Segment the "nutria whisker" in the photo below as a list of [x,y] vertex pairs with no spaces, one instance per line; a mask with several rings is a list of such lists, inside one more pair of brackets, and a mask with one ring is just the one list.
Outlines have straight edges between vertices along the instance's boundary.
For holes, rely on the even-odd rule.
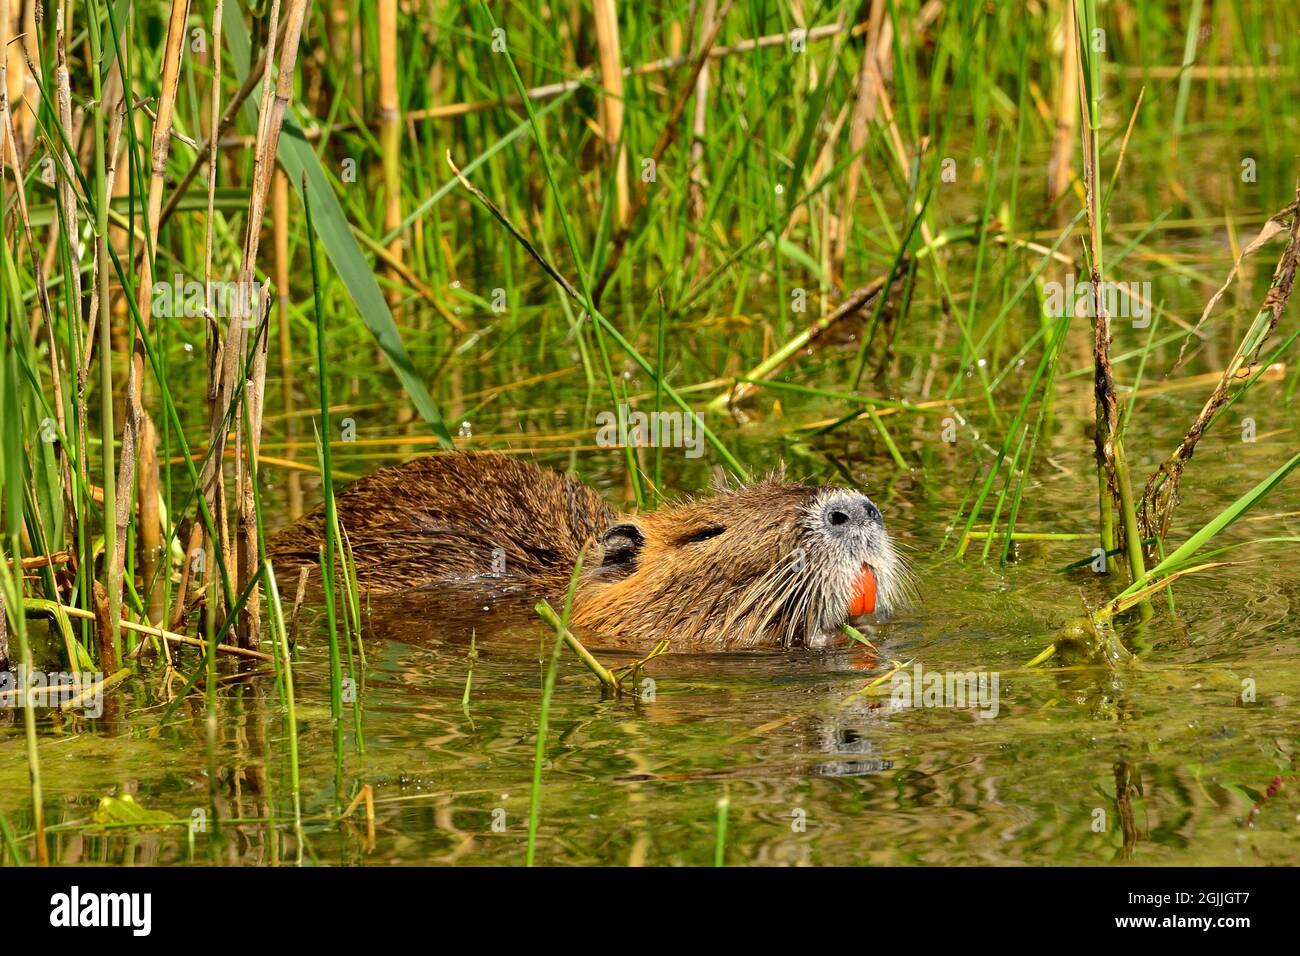
[[742,619],[756,608],[765,608],[754,623],[759,631],[765,630],[781,618],[785,609],[793,605],[793,612],[783,615],[788,619],[782,637],[782,646],[788,646],[793,637],[799,618],[806,618],[806,607],[808,603],[808,589],[802,574],[798,555],[791,554],[768,575],[760,579],[757,586],[750,588],[746,593],[744,601],[732,614],[732,619]]

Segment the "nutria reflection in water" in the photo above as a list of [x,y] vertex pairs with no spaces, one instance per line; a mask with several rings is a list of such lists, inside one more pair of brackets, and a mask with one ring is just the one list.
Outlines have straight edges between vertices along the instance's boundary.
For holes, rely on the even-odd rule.
[[[360,588],[373,595],[480,580],[558,602],[563,598],[579,553],[586,549],[572,616],[574,625],[630,643],[649,644],[668,637],[676,650],[719,650],[756,647],[821,647],[836,640],[841,624],[886,616],[905,599],[911,578],[873,501],[857,491],[785,481],[781,475],[670,504],[648,514],[617,513],[594,490],[569,477],[496,453],[451,453],[382,469],[336,494],[338,514],[354,556]],[[324,517],[320,508],[278,535],[269,552],[278,570],[315,563],[323,539]]]

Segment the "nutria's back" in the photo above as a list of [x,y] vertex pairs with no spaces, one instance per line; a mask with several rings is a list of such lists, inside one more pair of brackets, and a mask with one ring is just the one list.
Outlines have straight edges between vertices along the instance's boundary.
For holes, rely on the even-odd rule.
[[[570,478],[500,454],[457,453],[423,458],[383,469],[353,483],[335,495],[339,521],[355,559],[359,584],[371,593],[392,592],[445,580],[494,574],[537,581],[544,594],[566,586],[580,549],[614,521],[615,513],[595,491]],[[315,565],[324,539],[324,511],[320,507],[274,538],[269,555],[277,568]]]
[[[676,647],[817,646],[836,634],[841,624],[866,612],[887,613],[901,600],[907,577],[874,503],[856,491],[786,481],[780,476],[675,503],[648,514],[617,514],[596,492],[573,479],[497,453],[451,453],[386,468],[347,487],[337,495],[338,520],[355,558],[359,585],[372,594],[483,576],[518,583],[540,596],[562,600],[579,553],[585,553],[572,619],[576,625],[645,644],[670,637]],[[315,564],[323,538],[324,515],[319,509],[280,535],[269,550],[275,566]],[[870,603],[862,597],[869,583]]]

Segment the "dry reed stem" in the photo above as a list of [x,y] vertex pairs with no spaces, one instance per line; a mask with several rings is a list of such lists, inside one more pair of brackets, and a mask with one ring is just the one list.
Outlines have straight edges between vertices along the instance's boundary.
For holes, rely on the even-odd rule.
[[[289,182],[282,170],[277,170],[273,183],[272,202],[275,248],[275,282],[277,293],[278,342],[281,402],[285,417],[285,440],[292,445],[297,436],[297,424],[292,339],[288,306],[288,295],[290,276],[289,232],[288,228]],[[290,470],[287,481],[287,507],[290,520],[295,520],[303,514],[303,498],[301,478],[297,470]]]
[[[275,49],[274,44],[264,50],[252,66],[243,83],[232,98],[213,129],[213,134],[203,144],[193,163],[177,184],[162,211],[160,218],[160,227],[170,220],[200,169],[216,154],[220,138],[235,121],[246,100],[262,81],[268,53]],[[285,27],[281,24],[281,33]]]
[[300,568],[288,632],[288,643],[290,647],[296,645],[300,610],[305,598],[308,578],[310,567],[304,566]]
[[[267,338],[260,334],[252,358],[248,385],[242,380],[248,316],[238,308],[231,317],[215,368],[215,400],[211,406],[209,424],[210,444],[216,451],[208,458],[201,483],[211,514],[224,516],[226,508],[221,483],[227,420],[234,419],[237,445],[255,457],[259,443],[265,381]],[[258,139],[237,289],[253,289],[262,226],[283,118],[292,89],[292,80],[307,0],[289,0],[277,83],[271,83],[276,48],[271,41],[262,60],[262,97],[259,110]],[[242,454],[236,456],[235,492],[239,523],[233,555],[226,550],[227,567],[236,566],[239,590],[258,573],[259,564],[251,479],[242,466]],[[255,584],[236,632],[243,647],[255,646],[260,630],[258,590]],[[274,0],[270,13],[268,37],[279,36],[280,1]],[[247,404],[249,431],[245,434],[243,417],[235,404],[242,393]],[[250,89],[257,84],[244,83]]]
[[133,672],[130,668],[124,668],[108,675],[102,680],[84,688],[76,697],[59,703],[59,710],[65,713],[81,708],[88,701],[94,697],[102,695],[113,687],[131,677]]
[[[408,112],[406,118],[412,121],[428,119],[439,120],[450,119],[468,114],[493,110],[505,106],[516,107],[522,105],[522,100],[517,94],[503,98],[447,104]],[[778,33],[742,41],[726,46],[714,46],[709,49],[708,59],[716,59],[789,43],[793,33]],[[589,85],[598,72],[594,66],[581,69],[576,79],[541,85],[526,90],[528,98],[534,102],[549,99]],[[695,63],[696,53],[669,56],[640,65],[622,68],[623,78],[650,75],[680,68]],[[833,37],[848,29],[842,24],[831,24],[809,29],[804,41],[811,43]],[[851,35],[857,36],[866,30],[864,23],[860,29],[852,27]]]
[[[602,119],[601,127],[614,167],[617,223],[626,226],[631,213],[627,169],[627,150],[623,135],[624,101],[623,73],[616,4],[614,0],[594,0],[593,9],[600,68],[601,83],[605,93],[600,102]],[[716,0],[706,0],[710,5]]]
[[[110,284],[108,273],[111,267],[107,250],[108,240],[107,236],[97,238],[94,258],[92,262],[87,332],[87,346],[83,354],[81,374],[83,379],[88,377],[98,341],[97,330],[100,321],[109,322]],[[104,103],[100,109],[110,117],[105,146],[106,161],[104,193],[104,202],[111,207],[111,198],[115,195],[117,164],[120,155],[121,137],[125,114],[117,72],[112,72],[104,94]],[[103,245],[101,270],[101,244]]]
[[1196,446],[1220,409],[1227,403],[1230,384],[1251,372],[1258,361],[1263,347],[1275,329],[1292,294],[1300,251],[1300,188],[1297,188],[1297,201],[1270,218],[1259,235],[1242,251],[1224,283],[1209,300],[1196,329],[1200,329],[1238,272],[1241,262],[1274,236],[1286,230],[1285,219],[1291,217],[1288,241],[1276,265],[1266,297],[1234,355],[1222,372],[1214,389],[1178,446],[1147,480],[1141,504],[1140,524],[1144,535],[1166,537],[1178,499],[1178,486],[1187,461],[1192,457]]
[[[74,256],[80,244],[76,195],[73,184],[74,166],[65,141],[60,137],[54,151],[59,214],[62,228]],[[56,106],[60,125],[66,130],[73,130],[69,73],[66,55],[66,25],[71,13],[64,0],[60,0],[56,13],[55,38],[56,72]],[[75,401],[77,460],[83,470],[87,464],[87,436],[90,432],[86,392],[86,372],[79,366],[74,370],[75,380]],[[83,295],[80,269],[72,269],[68,277],[71,284],[72,301],[80,305]],[[72,334],[77,337],[83,332],[80,322],[75,322]],[[82,353],[88,352],[91,346],[84,340],[77,346]],[[76,530],[74,526],[70,530],[70,540],[77,540]],[[51,242],[56,238],[51,230]]]
[[[196,159],[185,179],[179,184],[162,213],[162,222],[166,221],[172,204],[184,195],[191,177],[206,161],[208,170],[207,205],[204,222],[204,261],[203,270],[205,306],[212,301],[212,275],[214,248],[215,198],[218,170],[216,145],[221,129],[220,111],[221,43],[224,0],[216,0],[213,15],[213,73],[209,104],[209,134],[206,154]],[[206,496],[213,525],[212,534],[196,519],[191,531],[172,620],[173,629],[183,622],[190,603],[191,573],[195,560],[203,554],[205,574],[212,575],[211,563],[219,549],[224,559],[229,552],[228,524],[226,514],[224,472],[218,462],[212,470],[206,463],[201,479],[202,493]],[[210,422],[218,415],[220,385],[219,372],[223,365],[223,341],[219,324],[209,309],[205,307],[205,341],[207,353],[207,404]],[[224,596],[212,588],[207,598],[219,609]],[[232,101],[227,112],[232,118],[237,105]],[[249,81],[257,76],[257,69],[250,71]],[[252,88],[247,80],[241,91]],[[214,509],[212,505],[214,501],[220,504]]]
[[[1100,103],[1105,93],[1093,89],[1089,103],[1080,89],[1080,119],[1087,132],[1084,140],[1091,265],[1093,269],[1092,286],[1099,341],[1102,335],[1101,328],[1105,324],[1105,354],[1097,351],[1095,364],[1098,375],[1098,388],[1107,387],[1108,394],[1105,441],[1109,449],[1107,473],[1113,502],[1121,518],[1124,545],[1131,580],[1136,581],[1146,574],[1143,540],[1128,462],[1118,420],[1117,399],[1109,355],[1110,321],[1105,312],[1101,281],[1103,264],[1100,220],[1104,202],[1097,179],[1100,168]],[[1134,106],[1121,146],[1111,184],[1113,188],[1126,155],[1129,139],[1142,99],[1141,93]],[[1080,32],[1078,52],[1082,63],[1084,37]],[[1098,68],[1096,83],[1102,84]],[[1144,604],[1144,616],[1150,609]],[[1103,516],[1103,530],[1108,520]]]
[[27,557],[6,562],[11,570],[20,570],[24,572],[45,567],[66,564],[72,557],[74,553],[69,550],[63,550],[54,553]]
[[[118,627],[122,630],[162,639],[169,642],[203,649],[207,649],[207,641],[154,626],[127,621],[121,621]],[[216,650],[221,653],[239,657],[264,661],[273,661],[273,657],[265,653],[226,645],[218,644]],[[98,620],[98,615],[77,607],[63,605],[60,610],[70,617],[89,620]],[[142,645],[132,652],[132,656],[138,656],[143,649]],[[106,669],[112,671],[117,671],[117,665]]]
[[139,543],[143,581],[146,589],[146,605],[148,620],[152,622],[163,622],[166,613],[165,600],[167,581],[167,554],[164,541],[160,503],[161,494],[160,471],[157,447],[157,434],[152,418],[147,411],[142,411],[140,423],[139,472]]
[[191,528],[189,540],[181,566],[176,602],[172,609],[168,627],[174,631],[179,630],[184,620],[191,598],[191,572],[195,558],[202,550],[204,531],[202,524],[197,519]]
[[[30,5],[18,0],[16,6],[11,4],[6,24],[9,39],[0,50],[0,57],[12,58],[13,62],[8,69],[5,84],[6,97],[11,105],[26,100],[33,111],[39,108],[39,100],[32,74],[22,69],[23,60],[28,56],[25,40],[27,36],[34,36],[34,27],[28,27],[26,21],[31,15]],[[29,127],[35,117],[28,111],[9,131],[9,155],[4,159],[16,167],[28,157],[30,145]]]
[[[650,157],[651,165],[657,167],[665,153],[676,137],[681,118],[697,79],[704,67],[734,0],[726,0],[724,5],[703,40],[695,56],[694,64],[688,80],[682,87]],[[627,221],[613,236],[603,272],[592,288],[592,305],[598,306],[603,292],[617,269],[627,242],[638,217],[645,207],[648,199],[648,189],[642,188],[633,193],[631,209]]]
[[[294,71],[308,0],[291,0],[283,46],[280,55],[279,75],[273,90],[269,82],[271,53],[268,49],[267,83],[264,89],[263,108],[259,116],[259,148],[254,160],[254,172],[239,289],[251,289],[254,279],[262,223],[273,174],[283,118],[292,94]],[[260,572],[260,564],[254,492],[251,473],[243,469],[241,457],[236,463],[239,480],[236,486],[239,508],[238,579],[240,590]],[[249,386],[245,399],[248,413],[247,454],[255,461],[260,443],[265,387],[268,336],[262,333],[255,344]],[[254,583],[237,631],[242,647],[256,647],[260,636],[259,587]],[[239,348],[226,357],[226,370],[232,372],[238,368],[237,360],[245,350],[242,338]],[[233,400],[236,383],[233,377],[229,381]],[[244,425],[244,417],[236,417],[241,432]],[[263,327],[269,314],[264,304]]]
[[[1084,129],[1084,184],[1089,238],[1088,243],[1093,258],[1088,280],[1092,290],[1094,321],[1094,396],[1096,404],[1096,426],[1094,441],[1098,465],[1105,468],[1114,492],[1114,439],[1118,428],[1116,395],[1110,359],[1110,318],[1104,307],[1100,254],[1100,229],[1096,191],[1096,170],[1092,160],[1092,135],[1085,124]],[[1107,542],[1107,547],[1113,546],[1113,542]]]
[[873,0],[867,24],[867,34],[856,84],[856,97],[849,129],[850,153],[853,159],[847,171],[834,253],[833,272],[837,279],[842,273],[852,229],[853,216],[871,125],[877,115],[876,91],[883,88],[882,61],[890,49],[891,26],[884,18],[886,0]]
[[[93,583],[93,597],[95,609],[91,617],[97,625],[98,656],[97,660],[101,669],[112,671],[118,668],[118,660],[115,636],[120,626],[126,622],[112,619],[111,605],[107,588],[96,579]],[[65,607],[64,611],[75,616],[73,607]]]
[[[703,218],[705,211],[703,166],[704,148],[707,126],[709,75],[708,62],[705,58],[697,74],[695,84],[695,97],[689,165],[688,202],[688,214],[692,222],[698,222]],[[703,33],[707,36],[717,18],[717,0],[704,0],[702,18],[700,22]],[[685,257],[690,260],[695,254],[697,238],[694,231],[687,231]],[[700,268],[707,268],[701,260]]]
[[[1074,0],[1062,0],[1063,13],[1060,34],[1062,41],[1062,60],[1056,102],[1056,134],[1047,173],[1047,202],[1052,204],[1065,193],[1071,183],[1071,160],[1077,137],[1079,84]],[[1065,215],[1062,207],[1058,207],[1058,220]]]
[[[402,212],[400,171],[402,124],[397,76],[397,0],[379,0],[377,34],[379,53],[379,100],[378,105],[382,162],[385,196],[384,216],[385,232],[395,234],[387,249],[393,259],[400,263],[403,255],[403,241],[400,234],[396,234],[402,223]],[[395,306],[400,299],[400,292],[391,286],[386,292],[390,307]],[[390,276],[395,271],[390,266]]]
[[[216,143],[219,134],[218,123],[214,121],[211,125],[208,141],[208,186],[205,222],[204,277],[205,304],[210,307],[212,300],[211,285],[215,212],[215,193],[218,174]],[[220,84],[222,72],[221,41],[224,0],[216,0],[213,17],[213,75],[210,94],[210,117],[216,117],[220,109]],[[173,195],[183,195],[183,187]],[[197,169],[200,164],[197,160],[192,168]]]
[[[850,293],[836,308],[810,325],[769,357],[740,377],[744,379],[763,379],[792,360],[806,348],[810,346],[835,324],[872,304],[884,287],[887,276],[882,276]],[[753,392],[758,386],[742,381],[711,399],[708,407],[715,410],[737,403]],[[901,281],[905,275],[908,258],[904,255],[894,273],[894,283]]]
[[[180,76],[180,65],[187,38],[186,24],[189,11],[189,0],[173,0],[164,45],[160,91],[151,141],[150,179],[148,188],[143,246],[137,292],[139,325],[130,338],[132,349],[127,377],[125,415],[117,483],[116,512],[117,531],[112,559],[116,568],[115,587],[110,591],[109,599],[115,606],[120,602],[125,564],[126,531],[132,510],[132,495],[136,488],[136,471],[144,412],[141,398],[145,356],[143,338],[149,335],[152,321],[153,285],[153,262],[159,236],[158,225],[170,146],[175,102]],[[142,520],[146,514],[145,495],[151,491],[156,494],[158,484],[156,475],[139,481]],[[160,528],[142,531],[142,544],[147,548],[160,539]],[[150,513],[157,518],[156,496]],[[151,615],[155,596],[151,591],[149,598]],[[156,468],[156,450],[150,455]],[[159,597],[157,614],[161,614],[161,601]],[[145,557],[146,570],[152,559]]]
[[8,63],[11,27],[9,0],[0,0],[0,211],[4,208],[3,199],[6,192],[4,170],[9,161],[9,155],[11,151],[16,155],[16,148],[9,143],[8,124],[6,120],[9,110],[9,72]]
[[[1137,581],[1145,572],[1140,532],[1123,444],[1119,432],[1117,399],[1110,355],[1111,321],[1104,304],[1103,281],[1104,269],[1101,216],[1101,198],[1098,180],[1100,156],[1100,120],[1096,113],[1102,95],[1096,90],[1087,91],[1083,82],[1076,82],[1084,173],[1084,204],[1087,226],[1087,244],[1090,262],[1091,313],[1094,323],[1093,345],[1095,418],[1094,445],[1098,471],[1098,499],[1101,547],[1109,551],[1118,546],[1120,539],[1114,523],[1115,512],[1119,513],[1123,526],[1125,551],[1130,568],[1130,580]],[[1087,65],[1083,53],[1084,34],[1077,29],[1073,38],[1080,75]]]

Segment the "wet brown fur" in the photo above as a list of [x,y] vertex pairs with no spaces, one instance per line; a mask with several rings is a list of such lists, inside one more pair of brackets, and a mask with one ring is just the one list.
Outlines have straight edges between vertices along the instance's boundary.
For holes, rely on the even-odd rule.
[[[671,635],[678,644],[701,643],[747,646],[764,642],[766,628],[787,615],[786,598],[765,574],[774,564],[790,557],[799,540],[799,513],[816,489],[771,477],[746,486],[719,489],[713,496],[691,498],[633,518],[645,537],[633,572],[606,583],[596,574],[585,576],[573,616],[576,623],[600,632],[614,633],[647,642]],[[707,537],[718,528],[725,532]]]
[[[355,560],[359,586],[370,593],[392,592],[453,579],[493,574],[495,554],[509,577],[526,579],[543,594],[563,593],[580,549],[613,522],[616,514],[595,491],[568,477],[504,455],[459,453],[425,458],[382,469],[347,486],[335,496],[339,520]],[[324,538],[324,511],[320,507],[280,534],[271,544],[270,555],[276,567],[314,565]]]

